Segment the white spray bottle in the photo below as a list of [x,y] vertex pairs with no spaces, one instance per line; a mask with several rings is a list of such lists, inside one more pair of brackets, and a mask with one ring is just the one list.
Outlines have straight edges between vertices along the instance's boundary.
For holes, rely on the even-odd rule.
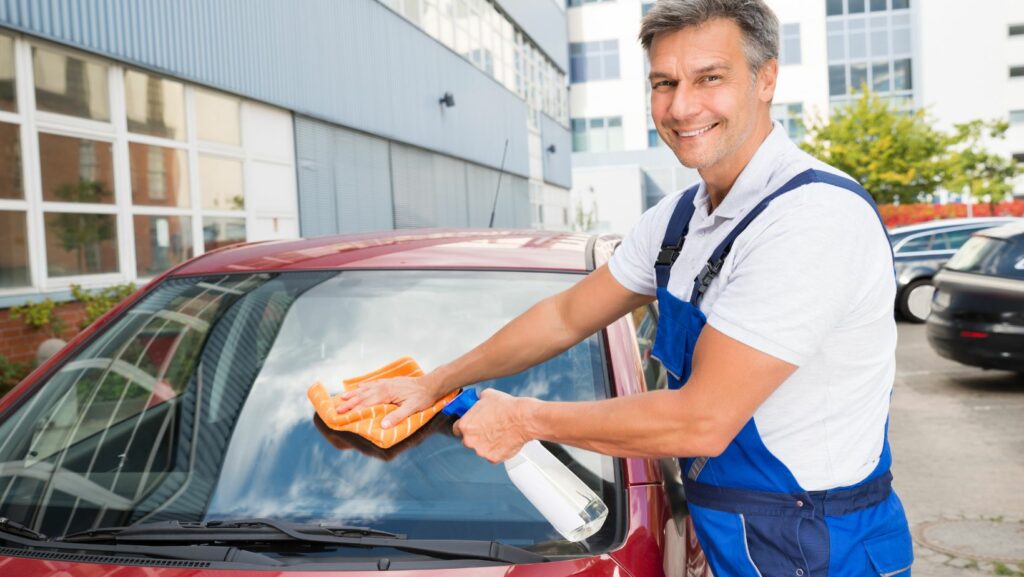
[[[608,514],[607,507],[600,497],[577,477],[560,461],[537,441],[533,440],[526,443],[517,454],[503,463],[512,482],[556,530],[567,540],[573,542],[581,541],[597,532],[602,526]],[[463,416],[479,399],[476,389],[466,389],[442,410],[445,415]]]

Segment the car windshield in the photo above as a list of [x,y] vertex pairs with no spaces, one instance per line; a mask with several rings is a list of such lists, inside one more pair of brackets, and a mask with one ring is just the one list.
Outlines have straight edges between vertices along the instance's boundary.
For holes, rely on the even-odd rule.
[[[611,513],[603,529],[583,545],[566,543],[515,488],[502,467],[479,458],[451,434],[451,417],[438,416],[407,440],[385,451],[351,434],[330,430],[316,417],[305,390],[318,380],[333,394],[342,391],[342,379],[367,373],[397,358],[411,355],[427,371],[472,348],[540,299],[567,288],[581,277],[575,274],[501,271],[331,271],[174,278],[165,281],[113,322],[2,418],[0,425],[0,515],[54,536],[96,527],[169,520],[201,521],[258,517],[289,521],[356,525],[406,534],[411,538],[495,540],[552,554],[608,549],[614,542],[621,497],[616,460],[587,451],[553,444],[548,447],[606,501]],[[478,384],[513,394],[551,400],[594,400],[610,395],[602,338],[598,333],[555,358],[516,375]]]

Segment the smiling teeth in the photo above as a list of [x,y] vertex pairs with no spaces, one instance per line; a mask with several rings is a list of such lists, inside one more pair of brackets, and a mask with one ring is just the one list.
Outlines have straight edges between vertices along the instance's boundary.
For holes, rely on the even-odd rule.
[[681,137],[691,137],[699,135],[704,133],[714,127],[718,123],[714,123],[703,128],[697,130],[686,132],[681,131],[677,131],[677,134]]

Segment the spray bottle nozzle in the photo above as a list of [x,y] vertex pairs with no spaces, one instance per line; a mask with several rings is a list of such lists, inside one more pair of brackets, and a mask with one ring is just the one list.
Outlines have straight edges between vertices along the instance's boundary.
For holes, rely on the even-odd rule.
[[441,410],[444,415],[453,415],[457,417],[463,416],[479,399],[478,391],[474,388],[466,388]]

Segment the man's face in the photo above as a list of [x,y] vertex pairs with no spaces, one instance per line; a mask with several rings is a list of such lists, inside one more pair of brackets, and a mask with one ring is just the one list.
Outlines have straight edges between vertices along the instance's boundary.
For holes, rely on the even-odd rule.
[[[683,165],[700,170],[712,170],[729,164],[729,159],[751,146],[760,114],[767,123],[768,106],[774,91],[774,61],[767,62],[755,79],[744,54],[742,30],[732,20],[716,19],[702,25],[656,35],[649,50],[652,116],[660,136],[669,146]],[[754,141],[750,156],[760,143]]]

